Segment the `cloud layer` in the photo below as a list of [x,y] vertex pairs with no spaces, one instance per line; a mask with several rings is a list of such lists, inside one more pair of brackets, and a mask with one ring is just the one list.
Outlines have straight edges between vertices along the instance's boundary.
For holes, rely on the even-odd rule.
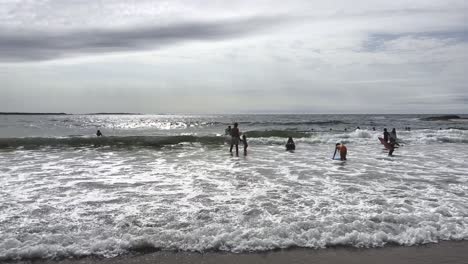
[[277,25],[281,21],[285,21],[284,17],[256,17],[208,22],[198,22],[164,25],[166,26],[151,26],[110,29],[76,30],[70,32],[24,31],[1,30],[0,47],[0,60],[9,61],[27,61],[57,59],[62,57],[96,53],[110,53],[110,52],[135,50],[139,51],[158,48],[167,45],[173,45],[182,42],[197,40],[204,41],[211,41],[219,39],[226,39],[251,34],[257,31]]
[[468,24],[468,2],[463,0],[421,0],[407,1],[345,0],[313,1],[303,0],[217,1],[199,0],[149,1],[143,0],[136,3],[120,0],[98,1],[30,1],[10,0],[0,2],[0,104],[3,111],[134,112],[260,112],[271,111],[286,112],[402,113],[467,112]]

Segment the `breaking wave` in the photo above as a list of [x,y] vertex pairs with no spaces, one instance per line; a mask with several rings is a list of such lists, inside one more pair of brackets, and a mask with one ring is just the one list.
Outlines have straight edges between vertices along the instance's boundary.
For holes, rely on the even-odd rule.
[[[199,143],[205,145],[221,145],[226,142],[227,136],[215,135],[198,136],[192,135],[177,135],[173,136],[123,136],[93,137],[72,136],[70,137],[36,137],[14,138],[0,138],[0,149],[24,147],[28,148],[45,147],[100,147],[104,146],[117,147],[152,147],[157,148],[185,143]],[[362,144],[370,144],[379,143],[378,138],[382,134],[379,132],[359,129],[351,132],[306,132],[281,130],[249,131],[245,132],[249,142],[260,144],[284,144],[286,138],[292,136],[296,142],[312,144],[330,144],[338,142]],[[399,137],[403,143],[412,144],[452,143],[468,143],[468,131],[464,130],[449,129],[447,130],[434,130],[404,131],[399,133]]]

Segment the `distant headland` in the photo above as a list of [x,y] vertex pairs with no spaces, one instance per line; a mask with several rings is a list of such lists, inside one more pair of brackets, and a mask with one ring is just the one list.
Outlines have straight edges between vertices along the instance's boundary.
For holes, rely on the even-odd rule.
[[[61,112],[59,113],[55,113],[49,112],[51,113],[30,112],[0,112],[0,115],[82,115],[80,114],[70,114]],[[87,113],[83,115],[143,115],[140,113],[135,113],[115,112],[116,113],[111,112],[107,113],[108,112],[101,112],[97,113]]]
[[24,112],[0,112],[0,115],[70,115],[66,113],[42,113]]

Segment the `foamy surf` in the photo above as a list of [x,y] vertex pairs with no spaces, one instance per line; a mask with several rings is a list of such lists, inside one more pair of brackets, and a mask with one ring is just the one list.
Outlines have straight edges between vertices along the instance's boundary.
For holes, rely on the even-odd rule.
[[[410,131],[398,131],[403,146],[395,152],[395,157],[389,157],[377,139],[381,132],[368,129],[341,131],[306,132],[296,139],[296,153],[284,152],[285,138],[275,130],[243,127],[243,131],[261,131],[249,137],[248,156],[231,157],[224,142],[224,136],[216,136],[212,128],[200,129],[195,135],[190,129],[169,132],[164,135],[110,136],[98,138],[88,136],[72,137],[10,137],[1,140],[17,144],[0,148],[0,260],[89,256],[111,257],[136,251],[163,250],[248,252],[294,247],[321,248],[333,246],[380,247],[390,244],[409,246],[448,240],[468,240],[468,180],[466,130],[414,129]],[[346,142],[348,149],[348,162],[331,161],[335,142]],[[95,146],[97,140],[108,143]],[[176,133],[192,133],[180,136]]]

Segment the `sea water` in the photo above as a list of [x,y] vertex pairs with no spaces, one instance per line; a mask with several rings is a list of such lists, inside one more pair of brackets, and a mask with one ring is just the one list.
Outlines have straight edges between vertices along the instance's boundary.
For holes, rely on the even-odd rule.
[[[0,260],[43,258],[78,257],[92,255],[108,257],[144,250],[210,251],[215,250],[234,252],[261,251],[292,247],[322,248],[331,246],[380,247],[390,244],[408,246],[448,240],[468,240],[468,124],[467,120],[426,121],[415,115],[186,115],[86,115],[20,116],[0,116]],[[239,157],[230,154],[223,130],[234,122],[239,122],[240,130],[247,135],[249,145],[246,157],[241,146]],[[384,127],[397,129],[400,145],[391,158],[378,140]],[[336,142],[347,144],[348,161],[331,160]],[[296,152],[286,152],[284,146],[289,135],[296,141]],[[96,129],[101,130],[105,137],[96,138]]]

